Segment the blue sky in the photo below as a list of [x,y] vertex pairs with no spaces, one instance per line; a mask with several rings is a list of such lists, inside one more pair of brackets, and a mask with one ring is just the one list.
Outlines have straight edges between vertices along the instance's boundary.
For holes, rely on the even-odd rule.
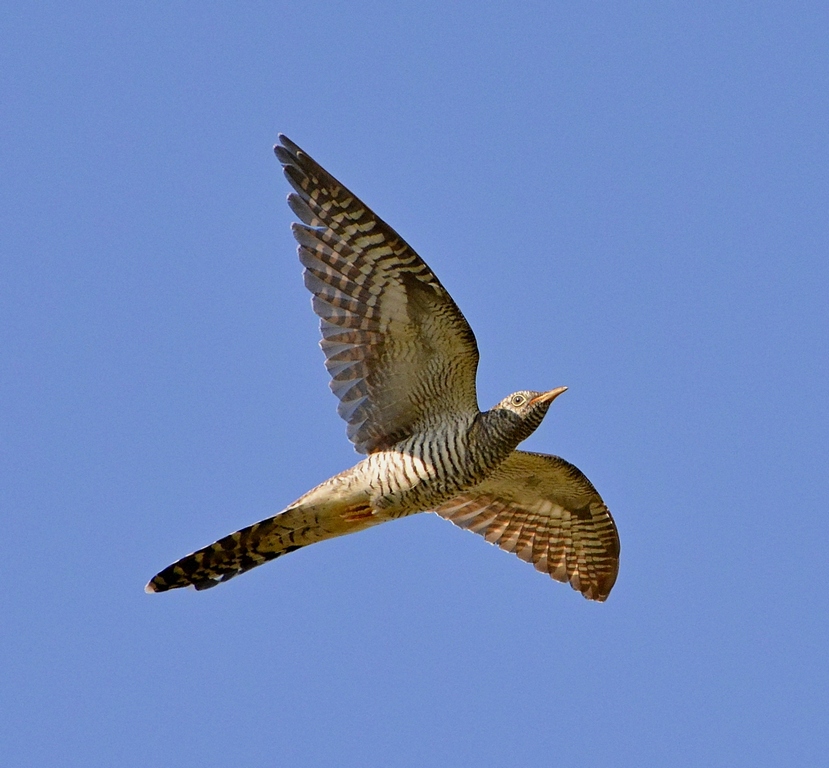
[[[321,3],[6,4],[0,12],[0,196],[0,501],[5,539],[0,631],[0,749],[8,766],[244,765],[248,766],[817,765],[829,751],[827,559],[829,292],[829,38],[825,3]],[[336,412],[289,227],[288,187],[270,150],[280,130],[297,142],[390,222],[428,262],[466,314],[480,345],[479,397],[486,408],[514,389],[569,386],[526,447],[565,456],[590,476],[613,512],[623,541],[620,577],[607,604],[598,605],[432,515],[421,515],[300,551],[211,591],[145,595],[143,585],[160,567],[216,538],[270,514],[357,459]]]

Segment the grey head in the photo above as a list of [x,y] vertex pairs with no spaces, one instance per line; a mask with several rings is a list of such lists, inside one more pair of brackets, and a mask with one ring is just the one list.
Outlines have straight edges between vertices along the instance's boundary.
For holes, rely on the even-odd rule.
[[516,392],[506,397],[485,414],[488,426],[513,448],[532,434],[541,423],[554,399],[567,390],[567,387],[559,387],[545,392],[525,390]]

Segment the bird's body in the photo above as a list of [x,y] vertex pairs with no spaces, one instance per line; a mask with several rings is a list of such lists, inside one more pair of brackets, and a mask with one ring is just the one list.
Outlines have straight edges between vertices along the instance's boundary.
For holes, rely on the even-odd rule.
[[392,229],[295,145],[281,135],[276,152],[295,191],[288,202],[305,225],[293,225],[307,285],[314,295],[313,307],[321,318],[322,346],[349,435],[358,450],[368,454],[360,463],[317,486],[277,515],[233,533],[171,565],[150,581],[148,592],[192,585],[201,590],[297,548],[421,511],[434,511],[459,525],[475,531],[577,589],[590,599],[605,600],[617,576],[619,544],[613,520],[591,483],[575,467],[555,457],[514,450],[539,425],[553,400],[567,388],[561,387],[546,392],[524,391],[512,394],[489,411],[479,412],[474,386],[479,352],[473,334],[454,302],[425,263]]

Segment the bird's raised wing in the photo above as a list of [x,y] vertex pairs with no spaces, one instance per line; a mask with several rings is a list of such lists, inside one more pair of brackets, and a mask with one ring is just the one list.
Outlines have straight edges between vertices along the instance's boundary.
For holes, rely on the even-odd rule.
[[438,514],[459,526],[483,535],[487,541],[515,554],[558,581],[568,582],[588,599],[605,601],[617,578],[620,548],[616,526],[606,506],[593,486],[581,471],[559,457],[515,450],[500,467],[484,481],[434,510]]
[[274,150],[295,193],[288,196],[289,205],[303,223],[293,225],[306,285],[313,294],[313,309],[321,317],[322,346],[331,378],[330,387],[340,400],[339,413],[348,423],[348,435],[359,452],[368,453],[387,448],[448,413],[460,415],[478,412],[475,383],[478,355],[475,337],[459,309],[427,265],[392,228],[292,142],[282,135]]

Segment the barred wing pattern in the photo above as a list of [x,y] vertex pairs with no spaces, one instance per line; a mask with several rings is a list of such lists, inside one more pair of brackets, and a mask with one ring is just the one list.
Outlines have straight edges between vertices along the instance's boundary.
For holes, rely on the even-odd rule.
[[447,412],[455,417],[478,412],[475,382],[479,354],[474,334],[457,306],[426,264],[395,231],[291,141],[281,135],[275,152],[295,193],[288,196],[289,205],[303,223],[292,225],[307,286],[313,294],[313,309],[321,318],[322,347],[331,378],[330,387],[340,400],[338,412],[348,422],[348,436],[360,453],[380,451],[432,424],[440,423]]
[[561,582],[568,582],[588,599],[604,601],[615,583],[618,571],[620,547],[616,526],[607,508],[592,484],[580,470],[559,457],[515,450],[500,467],[483,482],[434,510],[438,514],[459,526],[480,534],[488,541],[510,552]]

